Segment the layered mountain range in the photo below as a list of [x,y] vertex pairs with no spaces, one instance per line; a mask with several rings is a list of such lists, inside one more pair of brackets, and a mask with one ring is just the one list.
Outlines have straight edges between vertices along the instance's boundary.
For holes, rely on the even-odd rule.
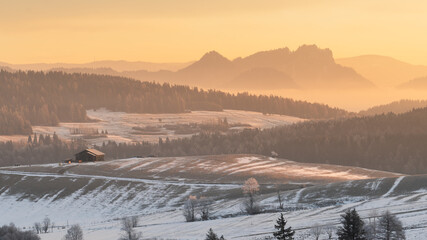
[[165,72],[149,73],[151,72],[127,73],[132,77],[142,80],[150,80],[170,82],[212,88],[241,89],[285,89],[294,88],[321,89],[325,88],[342,89],[348,88],[355,89],[375,87],[373,83],[360,75],[353,69],[336,64],[333,58],[332,52],[328,49],[320,49],[314,45],[304,45],[294,51],[285,48],[268,51],[259,52],[244,58],[237,58],[233,60],[229,60],[217,52],[213,51],[207,53],[197,61],[190,65],[175,72]]
[[[110,61],[96,62],[91,65],[98,67],[89,67],[91,63],[78,65],[52,64],[50,70],[69,72],[93,73],[129,77],[144,81],[169,82],[167,83],[182,84],[207,88],[248,90],[257,89],[267,90],[272,89],[362,89],[375,88],[374,84],[351,68],[342,66],[336,63],[331,50],[327,49],[321,49],[314,45],[304,45],[293,51],[287,48],[258,52],[247,57],[230,60],[215,51],[209,52],[193,63],[169,65],[165,64],[156,66],[151,63],[150,68],[134,70],[138,65],[134,63],[126,67],[124,62],[114,63]],[[41,66],[44,70],[48,69],[46,64],[38,67],[34,63],[32,69],[40,70]],[[0,64],[14,68],[21,66]],[[27,69],[31,69],[31,65],[21,65]],[[183,67],[177,70],[179,66]]]
[[375,83],[379,88],[411,88],[416,89],[422,88],[427,89],[427,66],[410,64],[387,56],[371,55],[363,55],[361,56],[336,59],[336,62],[341,65],[353,68],[362,75]]
[[206,52],[198,61],[182,63],[161,63],[118,61],[99,61],[79,64],[59,63],[11,64],[0,61],[0,68],[7,71],[22,70],[51,71],[61,71],[69,73],[88,73],[119,76],[132,78],[143,81],[165,82],[175,84],[184,84],[198,87],[235,90],[266,90],[289,89],[323,89],[342,90],[390,88],[427,89],[427,66],[410,64],[390,57],[375,55],[365,55],[347,58],[334,59],[331,49],[319,49],[316,45],[304,45],[293,51],[286,48],[258,52],[246,57],[241,57],[231,60],[215,51]]

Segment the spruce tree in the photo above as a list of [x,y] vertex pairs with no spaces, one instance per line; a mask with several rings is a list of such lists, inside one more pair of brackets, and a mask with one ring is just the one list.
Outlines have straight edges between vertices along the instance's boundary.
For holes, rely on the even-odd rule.
[[206,236],[205,240],[217,240],[219,239],[217,235],[217,234],[214,233],[212,229],[213,228],[210,228]]
[[341,222],[342,226],[338,228],[337,234],[339,240],[365,240],[366,238],[365,236],[364,223],[355,209],[351,210],[347,210],[343,215],[340,216],[342,217]]
[[293,231],[291,227],[285,228],[287,222],[284,218],[283,213],[281,213],[281,216],[277,219],[275,227],[278,230],[272,234],[276,239],[281,240],[293,240],[294,238],[295,231]]

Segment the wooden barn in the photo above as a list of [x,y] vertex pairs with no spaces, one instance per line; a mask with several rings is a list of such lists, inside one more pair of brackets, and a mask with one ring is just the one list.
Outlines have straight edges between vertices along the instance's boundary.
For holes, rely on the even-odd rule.
[[104,158],[105,154],[95,149],[87,149],[83,151],[76,154],[75,155],[75,161],[78,162],[89,162],[100,161],[104,161]]

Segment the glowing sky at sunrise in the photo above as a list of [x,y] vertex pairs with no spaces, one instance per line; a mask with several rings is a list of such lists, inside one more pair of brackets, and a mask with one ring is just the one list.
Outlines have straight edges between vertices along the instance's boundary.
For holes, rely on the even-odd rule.
[[404,1],[386,0],[363,1],[357,0],[346,1],[338,0],[273,0],[269,1],[249,0],[217,0],[213,1],[201,0],[123,0],[119,1],[105,0],[16,0],[10,1],[0,0],[0,60],[12,63],[53,62],[85,62],[108,59],[115,60],[166,62],[182,62],[195,60],[209,50],[216,50],[231,59],[240,56],[246,56],[257,51],[279,48],[287,46],[294,49],[303,44],[316,44],[320,47],[332,49],[336,57],[346,57],[367,54],[377,54],[391,56],[411,63],[427,65],[427,13],[427,1],[421,0]]

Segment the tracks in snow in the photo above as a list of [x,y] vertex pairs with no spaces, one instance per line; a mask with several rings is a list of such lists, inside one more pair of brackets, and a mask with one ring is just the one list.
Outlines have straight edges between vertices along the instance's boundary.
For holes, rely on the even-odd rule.
[[140,183],[151,184],[166,184],[178,186],[182,186],[205,187],[214,187],[216,186],[221,187],[224,189],[232,189],[242,187],[238,184],[216,183],[208,184],[210,183],[192,183],[181,181],[156,180],[148,179],[131,178],[117,177],[113,177],[97,175],[85,175],[65,173],[61,175],[62,174],[47,173],[39,172],[41,173],[28,172],[14,171],[0,170],[0,174],[13,175],[27,176],[32,177],[42,177],[65,178],[80,178],[97,179],[119,181],[124,181]]

